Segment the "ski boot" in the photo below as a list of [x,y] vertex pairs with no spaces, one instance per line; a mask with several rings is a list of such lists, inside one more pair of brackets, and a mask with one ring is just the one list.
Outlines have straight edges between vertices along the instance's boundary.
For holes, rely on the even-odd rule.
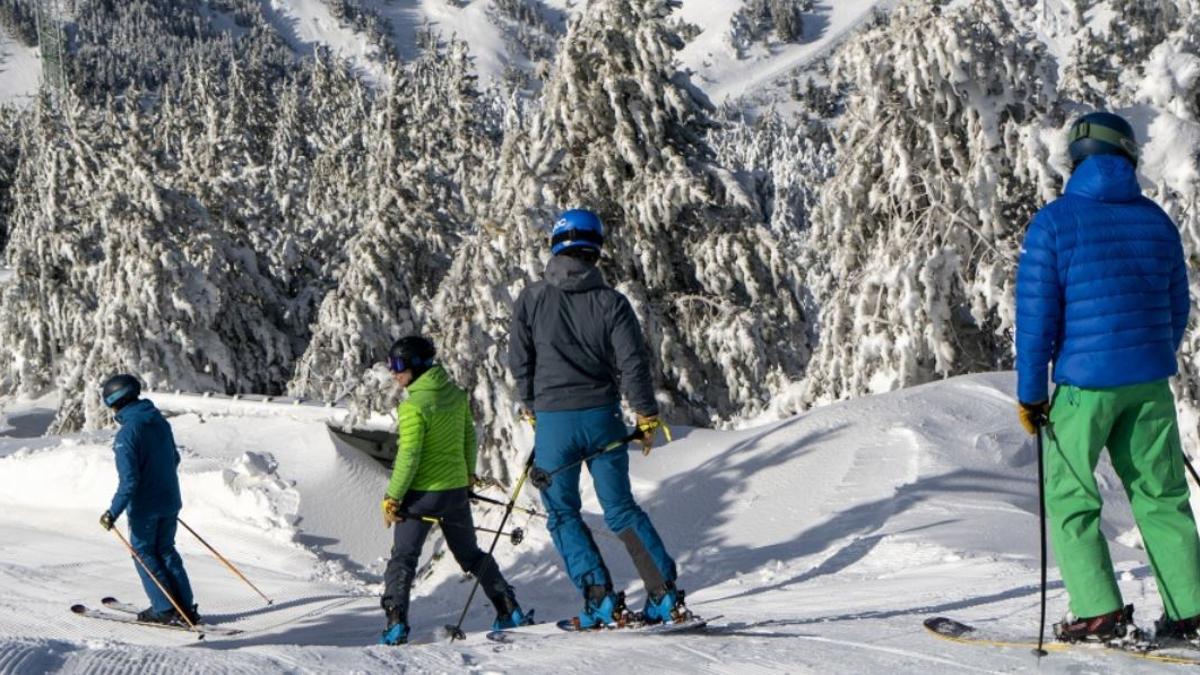
[[520,607],[516,600],[513,587],[509,586],[504,594],[492,599],[493,604],[497,611],[497,615],[492,625],[492,631],[498,631],[534,624],[533,611],[526,614]]
[[685,591],[676,588],[673,582],[668,582],[663,586],[648,595],[645,608],[642,613],[643,620],[649,624],[661,624],[680,623],[689,619],[693,615],[684,603]]
[[605,586],[594,585],[587,587],[585,605],[584,610],[576,617],[571,620],[578,630],[598,629],[613,626],[625,626],[629,619],[628,611],[625,605],[624,593],[615,593]]
[[1200,615],[1178,620],[1171,619],[1164,613],[1160,619],[1155,622],[1155,640],[1166,640],[1187,642],[1196,647],[1200,647]]
[[194,604],[189,607],[185,607],[185,615],[181,617],[177,611],[173,611],[173,622],[183,626],[188,626],[189,620],[192,625],[199,625],[203,622],[198,612],[198,604]]
[[409,633],[409,627],[406,622],[404,617],[401,617],[398,613],[388,612],[388,623],[386,628],[382,633],[379,640],[379,645],[396,646],[406,644]]
[[1141,632],[1133,622],[1133,605],[1126,605],[1125,607],[1106,614],[1088,618],[1077,618],[1069,613],[1062,622],[1054,625],[1054,635],[1060,641],[1072,643],[1077,642],[1097,642],[1102,643],[1123,642],[1127,640],[1140,640]]
[[137,621],[145,623],[152,623],[168,625],[175,623],[180,620],[177,613],[172,607],[162,611],[158,611],[151,607],[141,611],[137,615]]

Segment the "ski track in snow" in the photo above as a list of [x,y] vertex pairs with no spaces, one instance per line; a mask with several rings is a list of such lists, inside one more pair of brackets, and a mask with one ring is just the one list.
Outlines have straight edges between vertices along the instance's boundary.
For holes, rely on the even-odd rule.
[[[1165,666],[1097,652],[1066,652],[1037,661],[1023,650],[961,646],[934,639],[920,625],[927,616],[946,615],[1020,635],[1034,635],[1037,615],[1037,528],[1032,443],[1014,422],[1011,373],[973,376],[829,406],[759,428],[728,432],[679,428],[675,442],[631,458],[634,489],[680,563],[680,582],[695,613],[715,618],[707,633],[657,636],[618,632],[573,636],[543,624],[509,645],[484,640],[492,610],[479,598],[467,616],[468,640],[447,644],[439,627],[454,622],[470,587],[433,533],[412,602],[413,644],[398,649],[373,646],[382,622],[377,597],[390,536],[379,521],[376,506],[388,472],[329,435],[320,416],[288,405],[162,396],[183,449],[184,517],[276,601],[270,607],[230,574],[181,528],[178,540],[205,616],[245,633],[199,641],[189,634],[85,619],[66,611],[74,601],[97,607],[103,595],[145,602],[132,565],[122,546],[95,524],[115,485],[109,431],[62,438],[22,438],[0,428],[0,674],[55,672],[125,674],[158,672],[408,672],[585,673],[614,670],[636,673],[1069,673],[1166,673]],[[540,521],[518,514],[513,523],[529,533],[519,548],[502,541],[496,555],[524,605],[547,622],[573,613],[579,604]],[[1113,544],[1123,590],[1145,623],[1161,608],[1143,552]],[[597,533],[615,582],[638,608],[645,596],[621,543]],[[1108,489],[1105,531],[1125,532],[1133,525],[1119,490]],[[1049,599],[1051,619],[1066,611],[1066,596],[1052,567]],[[8,403],[0,413],[11,419],[48,405],[45,400]],[[602,517],[585,473],[585,518],[600,530]],[[495,527],[501,510],[479,508],[477,524]]]

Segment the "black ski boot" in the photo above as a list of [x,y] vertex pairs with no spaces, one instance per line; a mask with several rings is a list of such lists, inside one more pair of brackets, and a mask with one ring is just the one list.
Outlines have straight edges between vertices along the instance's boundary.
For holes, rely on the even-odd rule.
[[1187,642],[1196,647],[1200,647],[1200,615],[1178,620],[1171,619],[1164,613],[1160,619],[1155,622],[1155,640],[1170,640]]
[[181,618],[178,612],[173,612],[176,623],[186,626],[189,622],[193,625],[199,625],[202,623],[202,619],[198,611],[198,604],[193,604],[190,608],[184,607],[185,615]]
[[173,608],[160,612],[151,607],[141,611],[137,615],[137,620],[144,623],[152,623],[169,625],[178,621],[178,614]]
[[1126,605],[1125,607],[1103,615],[1087,618],[1077,618],[1069,614],[1064,618],[1063,622],[1054,625],[1054,635],[1060,642],[1094,642],[1107,643],[1115,641],[1134,640],[1140,639],[1141,632],[1133,622],[1133,605]]

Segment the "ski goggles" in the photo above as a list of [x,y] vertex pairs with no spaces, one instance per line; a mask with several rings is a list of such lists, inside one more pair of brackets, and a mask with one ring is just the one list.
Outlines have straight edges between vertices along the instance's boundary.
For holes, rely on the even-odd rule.
[[429,366],[433,363],[433,359],[424,359],[416,358],[409,360],[399,357],[390,357],[388,359],[388,366],[390,371],[394,373],[399,373],[414,367]]
[[115,392],[104,398],[105,405],[110,408],[118,402],[130,395],[132,392],[132,387],[126,387]]
[[551,246],[568,245],[574,246],[585,245],[590,245],[596,248],[600,248],[604,242],[604,238],[602,234],[594,230],[577,229],[573,228],[572,229],[560,230],[552,234],[551,241]]

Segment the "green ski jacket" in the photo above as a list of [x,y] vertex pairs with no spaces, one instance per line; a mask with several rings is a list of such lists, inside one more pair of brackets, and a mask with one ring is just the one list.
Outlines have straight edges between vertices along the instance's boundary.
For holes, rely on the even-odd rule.
[[426,491],[442,491],[468,487],[476,462],[476,436],[467,393],[452,382],[441,365],[435,365],[408,386],[408,396],[398,407],[398,451],[386,495],[400,501],[409,490]]

